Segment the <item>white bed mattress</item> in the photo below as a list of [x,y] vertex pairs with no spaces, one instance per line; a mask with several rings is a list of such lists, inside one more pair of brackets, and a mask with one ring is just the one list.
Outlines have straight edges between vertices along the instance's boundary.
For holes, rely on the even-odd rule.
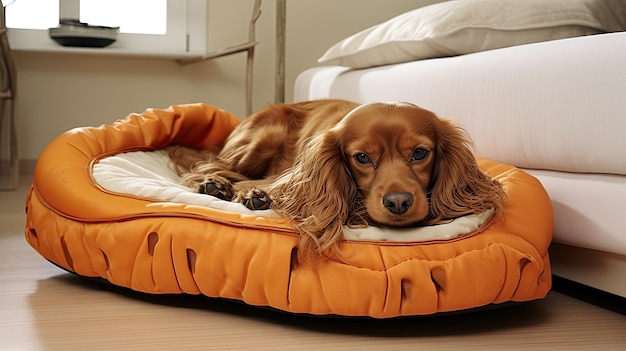
[[572,173],[543,170],[525,170],[538,178],[548,192],[552,201],[555,218],[555,228],[554,241],[573,246],[586,248],[626,255],[626,215],[624,211],[626,199],[626,176],[605,174]]
[[467,130],[476,144],[476,153],[483,157],[527,169],[541,180],[554,202],[555,218],[555,241],[568,244],[626,255],[626,216],[623,209],[626,198],[626,80],[626,32],[622,32],[526,45],[454,57],[427,60],[356,70],[336,66],[316,67],[302,73],[296,80],[294,95],[296,101],[324,98],[342,98],[360,102],[399,100],[409,101],[434,111],[441,117],[453,118]]

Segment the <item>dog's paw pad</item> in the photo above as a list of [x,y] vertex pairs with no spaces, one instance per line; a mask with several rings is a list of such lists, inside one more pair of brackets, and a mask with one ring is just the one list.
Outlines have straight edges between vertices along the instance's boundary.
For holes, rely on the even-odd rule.
[[198,191],[200,194],[204,194],[213,196],[218,198],[222,200],[230,201],[232,197],[232,192],[228,188],[228,187],[223,184],[212,182],[208,182],[200,185]]
[[243,200],[243,204],[249,209],[254,210],[264,210],[269,209],[271,205],[271,201],[269,197],[265,192],[255,189],[245,196]]

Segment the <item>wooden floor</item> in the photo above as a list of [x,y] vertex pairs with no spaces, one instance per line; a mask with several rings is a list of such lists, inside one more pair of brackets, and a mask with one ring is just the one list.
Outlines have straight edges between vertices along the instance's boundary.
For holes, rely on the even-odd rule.
[[316,350],[626,350],[626,316],[603,309],[552,291],[545,300],[484,311],[451,315],[383,320],[315,317],[291,315],[280,312],[251,307],[234,302],[191,296],[151,296],[135,293],[78,277],[60,270],[39,256],[24,240],[24,203],[29,179],[23,179],[19,191],[0,192],[0,350]]

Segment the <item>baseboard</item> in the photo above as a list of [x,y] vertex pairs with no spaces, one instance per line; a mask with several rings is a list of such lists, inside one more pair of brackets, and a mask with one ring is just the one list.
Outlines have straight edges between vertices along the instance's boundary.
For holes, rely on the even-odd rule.
[[34,159],[22,159],[20,160],[19,161],[19,165],[20,175],[33,175],[34,173],[35,166],[38,160]]
[[[33,175],[35,167],[37,160],[35,159],[20,159],[18,162],[19,175]],[[0,162],[0,176],[9,176],[11,171],[10,160],[2,159]]]
[[585,285],[568,279],[553,275],[553,290],[558,292],[597,306],[603,308],[607,309],[626,316],[626,300],[624,297]]
[[554,275],[626,298],[626,281],[624,277],[626,274],[626,256],[617,254],[566,245],[553,242],[549,249],[552,272]]

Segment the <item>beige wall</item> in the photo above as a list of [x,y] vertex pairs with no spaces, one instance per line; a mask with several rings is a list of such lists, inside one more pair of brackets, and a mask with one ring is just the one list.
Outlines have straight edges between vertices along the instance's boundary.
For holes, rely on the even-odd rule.
[[[20,159],[34,160],[53,138],[70,128],[108,123],[131,112],[140,112],[149,107],[163,108],[173,104],[204,102],[221,107],[243,117],[245,109],[244,100],[244,80],[245,54],[185,66],[166,60],[51,53],[14,52],[18,74],[17,124]],[[438,0],[287,0],[286,100],[291,101],[294,80],[299,72],[316,65],[316,60],[328,47],[344,37],[408,10],[432,3]],[[264,0],[263,13],[257,24],[257,39],[260,43],[257,50],[255,69],[254,106],[258,108],[274,101],[275,43],[275,1]],[[209,50],[234,44],[245,40],[252,1],[209,0]]]

